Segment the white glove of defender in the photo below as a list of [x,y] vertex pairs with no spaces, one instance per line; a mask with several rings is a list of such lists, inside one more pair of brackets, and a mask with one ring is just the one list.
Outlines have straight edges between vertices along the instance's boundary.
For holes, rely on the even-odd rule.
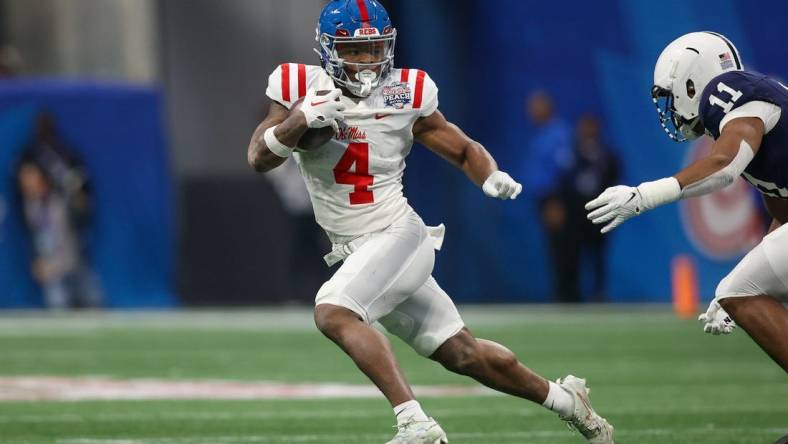
[[336,130],[337,126],[337,121],[343,120],[345,107],[338,99],[342,93],[339,88],[331,90],[327,95],[318,96],[315,89],[309,89],[304,98],[300,110],[305,116],[308,128],[321,128],[331,126]]
[[602,224],[611,221],[601,229],[601,233],[607,233],[623,223],[625,221],[647,209],[643,207],[642,196],[636,187],[632,187],[620,185],[619,186],[609,187],[595,199],[589,202],[585,205],[585,209],[590,212],[587,217],[590,220],[595,224]]
[[592,212],[587,216],[595,225],[610,222],[601,229],[601,233],[607,233],[632,217],[643,212],[680,199],[682,191],[678,180],[674,177],[668,177],[654,181],[642,183],[636,187],[632,187],[620,185],[608,188],[595,199],[585,204],[585,209]]
[[719,304],[715,299],[710,304],[706,312],[700,315],[698,319],[700,322],[704,323],[704,332],[714,334],[712,335],[729,334],[737,327],[735,323],[724,309]]
[[507,173],[500,171],[494,171],[485,181],[482,186],[483,192],[489,197],[498,198],[503,200],[510,199],[514,199],[522,192],[522,185],[518,183]]

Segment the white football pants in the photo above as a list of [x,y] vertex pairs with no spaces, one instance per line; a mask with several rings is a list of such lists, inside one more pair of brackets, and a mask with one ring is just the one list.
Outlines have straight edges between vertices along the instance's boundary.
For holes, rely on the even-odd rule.
[[431,275],[435,258],[434,250],[440,241],[432,238],[421,218],[412,211],[383,230],[366,235],[351,242],[352,248],[341,267],[319,290],[316,299],[316,304],[330,304],[344,307],[359,315],[368,325],[378,321],[391,333],[399,337],[423,356],[430,356],[442,344],[461,330],[464,324],[453,302]]
[[719,283],[715,293],[715,298],[719,300],[728,297],[767,295],[774,297],[783,302],[788,302],[788,223],[769,234],[737,264],[735,268]]

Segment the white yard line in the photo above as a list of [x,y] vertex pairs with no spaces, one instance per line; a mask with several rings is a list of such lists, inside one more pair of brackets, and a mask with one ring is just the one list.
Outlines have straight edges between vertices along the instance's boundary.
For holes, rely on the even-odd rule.
[[[371,385],[332,383],[291,383],[268,381],[159,379],[152,378],[136,379],[118,379],[102,376],[76,377],[64,377],[20,376],[0,377],[0,401],[31,401],[44,400],[49,401],[118,400],[147,400],[230,399],[243,400],[266,399],[316,399],[339,398],[378,398],[382,396],[377,388]],[[419,397],[492,396],[501,394],[481,386],[416,385],[413,390]],[[768,383],[775,391],[788,393],[783,383]],[[684,390],[684,385],[660,385],[660,390]],[[727,384],[716,384],[714,388],[725,391]]]
[[[299,384],[263,381],[190,380],[134,379],[117,379],[101,377],[72,378],[68,377],[26,377],[0,377],[0,401],[15,401],[60,400],[71,401],[94,400],[136,400],[157,399],[161,400],[196,399],[307,399],[334,398],[378,398],[382,396],[377,388],[371,385],[357,385],[334,383],[321,384],[315,383],[303,383]],[[465,396],[492,395],[496,393],[486,388],[475,386],[413,386],[414,392],[420,396]]]

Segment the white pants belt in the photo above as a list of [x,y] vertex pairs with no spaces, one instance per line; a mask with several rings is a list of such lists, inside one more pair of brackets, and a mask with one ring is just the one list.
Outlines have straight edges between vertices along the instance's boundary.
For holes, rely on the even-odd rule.
[[[360,248],[365,243],[376,233],[369,233],[360,236],[346,243],[332,244],[332,251],[325,255],[323,259],[329,267],[345,259]],[[435,250],[441,249],[445,233],[445,225],[441,224],[437,226],[426,226],[427,232]]]
[[325,255],[323,258],[326,263],[329,267],[343,260],[356,251],[371,237],[371,232],[370,234],[361,235],[361,236],[349,242],[340,244],[332,244],[332,251]]

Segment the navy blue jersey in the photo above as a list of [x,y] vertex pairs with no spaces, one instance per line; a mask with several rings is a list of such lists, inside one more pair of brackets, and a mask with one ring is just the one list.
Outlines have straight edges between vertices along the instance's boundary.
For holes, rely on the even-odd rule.
[[705,88],[700,99],[699,111],[702,122],[707,132],[716,140],[719,136],[719,126],[726,114],[748,102],[759,101],[771,103],[780,107],[782,111],[780,118],[775,126],[762,140],[759,150],[742,175],[745,179],[766,195],[788,199],[788,88],[777,81],[759,73],[743,71],[730,71],[713,78]]

